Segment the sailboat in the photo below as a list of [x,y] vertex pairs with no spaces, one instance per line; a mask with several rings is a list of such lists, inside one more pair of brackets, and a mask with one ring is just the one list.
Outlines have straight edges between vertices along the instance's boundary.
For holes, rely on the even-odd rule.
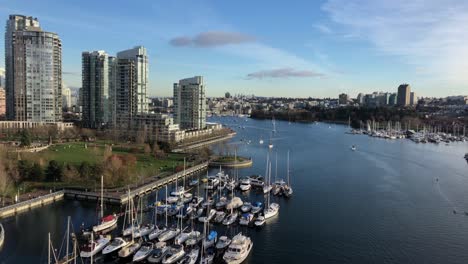
[[140,248],[141,244],[137,241],[135,241],[135,236],[134,234],[135,230],[133,227],[134,219],[134,215],[133,210],[134,204],[132,199],[130,199],[129,202],[130,215],[130,219],[132,224],[131,231],[131,241],[126,245],[119,250],[118,255],[121,258],[126,258],[132,255]]
[[[148,238],[149,240],[153,240],[157,238],[160,234],[166,230],[165,228],[159,228],[159,226],[157,224],[157,207],[156,205],[154,213],[155,217],[154,222],[154,226],[155,228],[148,234]],[[155,204],[157,205],[158,204],[158,200],[159,188],[156,193],[156,200]]]
[[[57,252],[52,245],[50,233],[48,235],[48,264],[52,264],[53,263],[57,264],[76,263],[78,258],[78,246],[75,234],[71,232],[71,218],[69,215],[67,225],[67,231],[65,235],[66,245],[66,250],[65,255],[61,259]],[[72,251],[70,254],[70,238],[71,236],[73,247]],[[3,227],[0,223],[0,231],[3,231]],[[0,232],[0,236],[4,233]],[[1,248],[1,242],[0,245]]]
[[293,193],[293,189],[290,182],[290,177],[289,160],[289,152],[288,150],[287,159],[287,183],[283,188],[283,193],[285,196],[286,197],[291,197]]
[[[270,205],[270,193],[268,193],[267,198],[267,205],[265,209],[264,210],[264,215],[265,219],[267,219],[277,215],[279,211],[279,204],[275,203],[271,203]],[[268,178],[270,182],[271,176],[271,162],[269,165],[269,171]]]
[[104,202],[103,193],[103,176],[101,176],[101,202],[100,207],[101,211],[100,215],[101,219],[98,225],[97,225],[93,227],[93,231],[97,233],[98,232],[108,229],[116,225],[117,223],[118,218],[115,214],[106,216],[104,216],[104,209],[103,200]]
[[276,128],[276,124],[274,116],[272,118],[272,125],[273,127],[272,132],[275,133],[277,132]]
[[[272,189],[272,185],[268,182],[266,185],[264,182],[262,189],[264,194],[269,193]],[[269,152],[267,152],[267,156],[266,167],[265,175],[269,174],[268,173],[269,156]]]
[[[174,228],[175,227],[169,228],[168,225],[168,211],[166,208],[166,230],[160,234],[158,238],[160,242],[165,242],[171,239],[176,237],[180,232],[180,230],[178,227]],[[167,197],[167,184],[166,186],[166,199]]]

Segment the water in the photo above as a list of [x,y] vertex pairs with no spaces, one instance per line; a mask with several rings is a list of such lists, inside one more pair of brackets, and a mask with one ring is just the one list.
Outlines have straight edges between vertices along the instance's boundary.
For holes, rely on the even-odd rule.
[[[294,195],[290,200],[272,198],[282,206],[278,217],[269,221],[261,230],[236,226],[229,230],[215,226],[220,236],[243,231],[253,238],[254,249],[245,263],[466,263],[468,258],[468,217],[464,213],[468,208],[468,165],[463,157],[468,150],[468,143],[452,143],[448,145],[416,144],[408,140],[388,140],[345,134],[347,127],[324,124],[289,124],[285,122],[277,122],[277,133],[273,135],[273,159],[278,154],[278,177],[286,177],[286,152],[291,151],[290,165]],[[62,201],[57,203],[3,220],[7,232],[5,244],[0,254],[0,263],[45,263],[47,256],[47,233],[51,231],[56,248],[60,246],[66,225],[66,216],[71,215],[75,229],[83,222],[90,226],[96,219],[96,202]],[[212,121],[220,121],[233,127],[238,133],[231,143],[220,145],[220,149],[236,149],[240,155],[253,157],[253,167],[239,171],[239,175],[264,174],[267,149],[271,128],[271,122],[237,118],[217,118]],[[263,195],[251,191],[241,199],[254,201],[263,199]],[[349,150],[352,144],[357,145],[357,152]],[[144,202],[154,201],[154,195],[150,195]],[[120,207],[113,207],[108,211],[119,211]],[[262,145],[258,143],[260,137],[266,142]],[[275,163],[273,162],[273,178],[275,175]],[[246,145],[245,140],[252,140]],[[165,191],[160,191],[161,198]]]

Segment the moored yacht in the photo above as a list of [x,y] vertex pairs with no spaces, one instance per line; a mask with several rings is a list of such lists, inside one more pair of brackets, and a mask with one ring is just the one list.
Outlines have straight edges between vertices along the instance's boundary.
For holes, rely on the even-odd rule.
[[149,242],[145,242],[141,247],[135,254],[133,257],[133,262],[137,262],[142,261],[149,257],[149,256],[152,252],[154,247],[154,244]]
[[95,255],[100,252],[109,244],[110,240],[109,238],[101,236],[98,240],[94,241],[93,239],[81,249],[80,256],[82,258],[89,258]]
[[243,179],[240,182],[239,188],[243,191],[246,191],[251,189],[251,187],[250,180],[247,178]]
[[228,264],[240,264],[246,259],[250,252],[253,246],[253,243],[249,237],[242,235],[242,233],[240,233],[234,237],[223,257],[223,260]]
[[217,250],[223,250],[227,248],[231,243],[232,241],[229,237],[225,236],[221,236],[215,246]]
[[170,247],[167,252],[162,261],[163,264],[170,264],[175,263],[181,259],[185,256],[185,252],[183,246],[181,245],[175,245],[171,247]]
[[128,241],[120,237],[115,237],[110,243],[110,244],[105,247],[102,252],[103,255],[111,254],[119,250],[128,244]]

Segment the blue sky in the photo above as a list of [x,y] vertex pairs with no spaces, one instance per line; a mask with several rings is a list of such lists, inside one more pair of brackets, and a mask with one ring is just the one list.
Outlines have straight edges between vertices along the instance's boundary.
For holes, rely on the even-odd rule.
[[[337,97],[338,93],[345,92],[354,97],[358,92],[395,91],[400,83],[409,83],[418,96],[468,95],[468,3],[461,1],[414,0],[410,1],[394,0],[250,1],[185,1],[181,0],[161,1],[157,0],[133,1],[56,1],[52,0],[30,1],[19,0],[9,1],[0,0],[0,15],[5,22],[10,14],[23,14],[37,17],[43,29],[59,33],[63,44],[63,76],[65,84],[71,87],[81,87],[81,52],[87,50],[105,50],[111,54],[138,45],[143,45],[148,49],[150,60],[150,96],[167,96],[172,94],[172,84],[180,79],[196,75],[204,75],[207,86],[208,96],[218,96],[227,91],[234,93],[296,97]],[[1,66],[4,62],[4,45],[0,49]]]

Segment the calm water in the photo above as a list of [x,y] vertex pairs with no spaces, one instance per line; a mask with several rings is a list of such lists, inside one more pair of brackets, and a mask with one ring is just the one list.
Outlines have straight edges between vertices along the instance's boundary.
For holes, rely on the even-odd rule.
[[[468,208],[468,164],[462,157],[468,150],[468,143],[455,143],[448,145],[416,144],[408,140],[388,140],[345,134],[346,128],[342,126],[322,124],[289,124],[285,122],[277,122],[277,132],[273,138],[273,156],[278,155],[278,178],[286,175],[286,152],[291,151],[291,173],[295,195],[289,200],[273,198],[281,205],[279,217],[270,220],[262,230],[237,227],[228,230],[215,226],[219,234],[234,234],[240,231],[246,232],[253,238],[254,248],[246,263],[457,263],[466,263],[468,259],[468,217],[464,213]],[[83,221],[88,226],[96,220],[96,204],[76,201],[63,201],[27,213],[3,220],[6,231],[6,242],[0,254],[0,263],[45,263],[47,256],[47,233],[52,232],[55,246],[59,248],[65,229],[67,215],[72,216],[74,227],[78,228]],[[239,175],[264,174],[271,122],[228,118],[212,119],[229,125],[238,131],[238,135],[232,141],[230,147],[237,146],[239,154],[253,157],[255,163],[252,168],[240,170]],[[250,191],[242,200],[263,200],[263,195]],[[349,149],[352,144],[357,145],[358,150],[354,152]],[[150,195],[144,202],[154,201],[154,195]],[[265,140],[264,146],[257,143],[261,137]],[[251,140],[251,144],[244,144],[245,140]],[[118,211],[118,207],[107,210]],[[273,162],[273,177],[275,172]]]

